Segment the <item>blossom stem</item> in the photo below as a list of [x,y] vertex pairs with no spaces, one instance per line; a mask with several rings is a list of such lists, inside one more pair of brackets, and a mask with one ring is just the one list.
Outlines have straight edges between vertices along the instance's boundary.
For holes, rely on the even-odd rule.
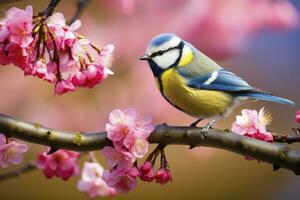
[[35,162],[32,161],[23,166],[15,170],[8,172],[0,174],[0,182],[3,181],[19,176],[22,174],[35,170],[36,168]]
[[164,149],[163,147],[160,151],[161,155],[161,164],[160,168],[167,168],[168,166],[168,164],[165,153]]
[[[201,135],[201,128],[193,127],[183,127],[163,125],[158,125],[149,138],[149,143],[157,143],[163,145],[169,145],[173,144],[182,145],[188,145],[213,147],[230,151],[262,161],[294,171],[298,175],[300,171],[300,151],[291,149],[287,144],[270,143],[232,133],[227,130],[210,129],[208,132],[207,137],[203,138]],[[24,122],[2,114],[0,114],[0,132],[9,137],[12,137],[38,144],[50,146],[54,146],[61,149],[67,149],[77,151],[90,151],[102,149],[105,146],[112,145],[111,141],[106,138],[106,132],[89,133],[61,131],[43,127],[41,125]]]
[[[60,82],[62,79],[62,77],[60,69],[60,58],[59,58],[57,45],[53,34],[47,25],[46,23],[45,25],[46,29],[47,29],[51,39],[52,40],[54,49],[53,54],[53,60],[56,64],[57,68],[57,77]],[[46,43],[45,45],[47,45]]]
[[148,156],[146,160],[150,162],[154,165],[157,157],[160,151],[160,144],[158,145],[157,146]]

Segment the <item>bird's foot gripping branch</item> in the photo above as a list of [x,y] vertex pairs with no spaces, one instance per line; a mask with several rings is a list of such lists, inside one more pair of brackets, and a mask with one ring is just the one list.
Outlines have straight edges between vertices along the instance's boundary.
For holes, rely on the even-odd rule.
[[[300,135],[283,136],[268,132],[266,127],[270,122],[270,114],[266,114],[262,108],[259,112],[252,110],[243,110],[241,114],[233,124],[231,130],[223,130],[211,129],[207,132],[207,136],[203,137],[201,128],[195,127],[184,127],[161,125],[154,127],[151,123],[151,117],[140,117],[133,108],[125,110],[115,110],[110,113],[105,132],[92,133],[72,132],[61,131],[43,127],[39,124],[23,122],[5,115],[0,115],[0,130],[1,134],[0,149],[0,165],[5,168],[11,164],[19,164],[22,160],[22,155],[28,149],[27,145],[17,142],[15,138],[26,141],[47,146],[45,151],[37,155],[36,167],[31,163],[22,167],[18,170],[0,175],[1,180],[5,180],[37,168],[42,170],[47,178],[60,177],[64,180],[79,174],[78,160],[81,152],[88,152],[101,150],[110,169],[104,170],[95,157],[94,153],[90,153],[81,171],[81,178],[78,183],[78,189],[87,193],[90,197],[115,195],[117,193],[126,193],[133,189],[137,186],[137,178],[147,182],[154,181],[163,185],[173,180],[164,148],[169,145],[205,146],[228,150],[244,156],[249,160],[255,159],[273,165],[273,169],[285,168],[294,172],[299,176],[300,170],[300,151],[294,150],[285,143],[300,142]],[[137,160],[144,157],[149,149],[149,143],[159,144],[143,163],[139,164]],[[157,163],[160,159],[158,170],[154,169]],[[300,121],[299,114],[296,121]]]

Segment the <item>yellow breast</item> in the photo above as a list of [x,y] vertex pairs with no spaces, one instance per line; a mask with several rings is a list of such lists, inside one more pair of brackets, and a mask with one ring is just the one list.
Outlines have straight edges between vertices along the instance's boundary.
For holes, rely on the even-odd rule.
[[175,106],[182,110],[188,114],[200,118],[204,117],[208,117],[225,114],[231,105],[232,105],[233,101],[232,97],[228,94],[223,92],[217,91],[207,90],[203,90],[191,88],[186,85],[186,80],[177,73],[173,67],[163,73],[161,77],[161,82],[163,95]]

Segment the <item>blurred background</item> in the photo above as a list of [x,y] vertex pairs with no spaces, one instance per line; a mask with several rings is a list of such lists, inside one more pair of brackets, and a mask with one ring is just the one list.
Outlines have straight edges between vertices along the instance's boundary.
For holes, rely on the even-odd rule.
[[[300,1],[270,0],[143,0],[92,0],[81,17],[82,26],[79,32],[98,45],[114,44],[116,49],[112,69],[115,74],[93,89],[78,89],[74,92],[58,96],[54,96],[54,86],[35,77],[24,77],[22,71],[13,66],[0,66],[0,90],[2,94],[0,100],[0,112],[27,121],[40,123],[45,126],[62,129],[93,132],[103,130],[110,111],[116,108],[123,108],[133,107],[143,114],[152,114],[155,125],[165,122],[171,125],[189,125],[194,119],[182,113],[171,106],[162,98],[155,85],[153,76],[147,64],[138,60],[143,53],[150,39],[161,32],[173,32],[189,41],[227,69],[239,75],[251,84],[280,96],[294,100],[298,104],[294,107],[264,102],[246,104],[236,109],[232,115],[216,124],[220,128],[230,128],[233,121],[242,108],[259,109],[263,106],[272,113],[274,119],[269,129],[282,133],[292,134],[291,128],[296,126],[295,113],[300,107],[300,58],[299,54],[300,50]],[[126,195],[119,195],[111,199],[222,199],[292,199],[300,199],[300,178],[289,171],[281,169],[273,173],[271,165],[245,160],[242,156],[221,150],[201,147],[190,150],[185,146],[167,146],[167,153],[174,179],[172,183],[164,186],[139,182],[137,189]],[[41,171],[36,170],[16,178],[0,183],[0,200],[35,199],[89,199],[84,193],[80,193],[76,188],[78,177],[74,178],[67,182],[57,179],[46,180]],[[1,13],[13,6],[23,8],[27,5],[32,5],[36,14],[47,6],[48,0],[0,1]],[[63,12],[66,18],[71,18],[76,9],[76,0],[61,1],[56,11]],[[43,147],[34,144],[26,155],[24,163],[33,159]],[[11,166],[8,170],[0,169],[0,173],[15,169]],[[99,159],[103,160],[99,151]],[[300,147],[294,144],[294,148]]]

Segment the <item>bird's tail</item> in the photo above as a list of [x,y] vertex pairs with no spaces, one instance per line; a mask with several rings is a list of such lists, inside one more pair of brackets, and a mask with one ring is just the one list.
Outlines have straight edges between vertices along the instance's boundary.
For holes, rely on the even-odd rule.
[[293,101],[283,98],[276,96],[270,95],[272,94],[260,93],[251,92],[247,93],[240,95],[240,96],[252,98],[256,99],[261,100],[269,101],[283,104],[286,104],[293,105],[294,107],[295,103]]

